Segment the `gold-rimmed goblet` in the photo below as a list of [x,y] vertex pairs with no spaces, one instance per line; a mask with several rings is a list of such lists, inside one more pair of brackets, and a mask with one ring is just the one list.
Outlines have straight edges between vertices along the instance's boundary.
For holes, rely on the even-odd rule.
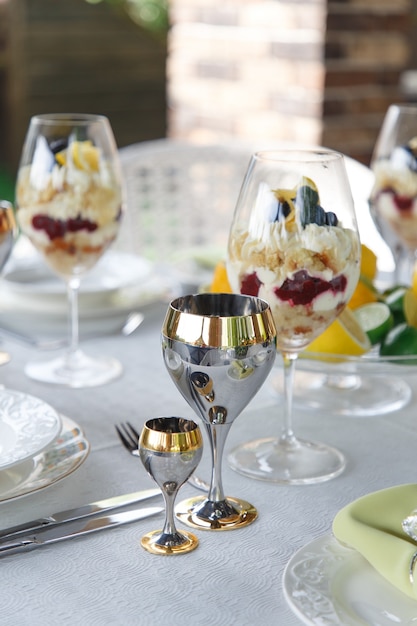
[[208,497],[198,496],[179,503],[175,510],[177,517],[190,526],[211,530],[226,530],[238,528],[254,521],[257,516],[256,508],[252,504],[235,497],[224,497],[221,467],[225,441],[233,422],[261,387],[271,370],[275,356],[275,328],[268,304],[259,298],[235,294],[204,293],[196,295],[189,295],[173,300],[169,306],[162,329],[162,345],[165,364],[172,379],[188,403],[202,420],[208,434],[212,457],[212,476]]
[[65,281],[68,295],[70,347],[64,356],[48,361],[27,363],[25,373],[35,380],[72,387],[90,387],[107,383],[120,375],[122,371],[121,363],[112,357],[90,357],[79,348],[78,294],[82,278],[99,260],[117,236],[122,212],[122,188],[120,167],[114,136],[108,119],[104,116],[85,114],[47,114],[32,117],[23,147],[16,186],[17,220],[22,231],[40,253],[55,274]]
[[198,545],[198,540],[195,535],[187,531],[178,531],[175,525],[174,512],[174,502],[179,489],[187,480],[193,472],[201,459],[203,447],[203,439],[198,425],[193,421],[177,417],[160,417],[146,422],[139,439],[139,454],[142,462],[147,472],[155,481],[161,489],[166,504],[166,515],[163,529],[150,532],[142,537],[141,544],[146,550],[154,554],[170,555],[186,553],[195,549]]
[[282,432],[279,436],[257,440],[237,447],[228,456],[229,464],[240,473],[257,479],[288,484],[303,484],[320,482],[338,476],[345,468],[345,457],[340,451],[326,444],[300,439],[295,436],[292,424],[293,377],[297,356],[334,321],[350,299],[359,278],[360,244],[352,196],[342,154],[329,150],[288,150],[259,152],[252,156],[237,203],[230,231],[227,266],[229,279],[234,291],[262,298],[269,302],[277,331],[277,347],[282,356],[284,377],[284,411]]

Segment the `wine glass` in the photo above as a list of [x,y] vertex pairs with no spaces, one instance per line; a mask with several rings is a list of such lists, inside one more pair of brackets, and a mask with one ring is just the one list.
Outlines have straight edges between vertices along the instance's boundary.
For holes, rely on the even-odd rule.
[[212,462],[211,484],[208,496],[194,497],[178,504],[175,510],[177,517],[190,526],[211,530],[231,530],[251,523],[257,518],[257,511],[252,504],[235,497],[224,497],[221,467],[225,441],[233,422],[260,388],[272,368],[276,353],[275,340],[275,329],[270,309],[267,303],[255,297],[235,294],[204,293],[181,297],[172,301],[167,311],[162,330],[162,346],[165,365],[177,388],[202,420],[207,432],[211,448]]
[[320,482],[339,475],[345,467],[345,458],[341,452],[325,444],[298,439],[293,432],[292,419],[293,378],[297,356],[310,342],[330,325],[348,302],[358,281],[360,264],[360,244],[350,188],[342,154],[329,150],[262,151],[253,155],[243,182],[230,230],[227,265],[229,280],[234,291],[266,299],[270,305],[277,331],[277,347],[282,356],[284,377],[284,424],[280,436],[249,442],[233,450],[227,458],[233,469],[253,478],[289,484],[303,484]]
[[[0,272],[2,272],[10,256],[17,236],[17,227],[12,204],[5,200],[0,200]],[[4,351],[0,351],[0,366],[10,361],[10,354]]]
[[371,214],[379,231],[392,251],[396,265],[395,281],[409,283],[416,258],[417,244],[417,105],[409,104],[393,104],[388,109],[375,145],[370,165],[375,177],[374,185],[370,197],[370,206]]
[[139,439],[139,454],[144,467],[161,489],[166,504],[166,516],[164,526],[162,530],[151,531],[142,537],[141,544],[146,550],[154,554],[168,555],[185,553],[195,549],[199,542],[195,535],[187,531],[179,532],[175,526],[174,511],[174,504],[175,498],[180,488],[187,480],[194,471],[201,459],[203,448],[203,439],[198,425],[193,421],[175,417],[160,417],[146,422]]
[[32,117],[23,148],[17,179],[17,218],[21,229],[54,272],[66,282],[69,303],[70,345],[66,355],[46,362],[28,363],[25,370],[29,377],[45,382],[73,387],[89,387],[103,384],[119,376],[123,370],[121,364],[113,358],[87,356],[79,347],[78,295],[81,279],[97,262],[117,236],[122,212],[122,190],[117,150],[109,120],[103,116],[83,114],[49,114]]

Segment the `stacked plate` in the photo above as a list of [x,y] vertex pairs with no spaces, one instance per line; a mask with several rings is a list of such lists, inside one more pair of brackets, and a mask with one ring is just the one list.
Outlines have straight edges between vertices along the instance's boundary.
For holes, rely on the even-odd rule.
[[[155,273],[153,265],[145,259],[132,254],[109,251],[104,255],[93,269],[82,279],[79,296],[80,333],[107,333],[114,332],[121,328],[129,312],[139,309],[163,297],[167,291],[167,286]],[[65,283],[52,272],[41,258],[32,254],[23,256],[15,255],[8,267],[2,281],[1,287],[0,324],[27,334],[40,335],[61,335],[66,332],[68,311]],[[28,332],[28,311],[30,311],[30,328]]]
[[68,418],[60,415],[48,404],[36,397],[15,390],[4,389],[0,391],[0,502],[19,497],[46,487],[69,475],[83,463],[89,453],[89,445],[78,425]]

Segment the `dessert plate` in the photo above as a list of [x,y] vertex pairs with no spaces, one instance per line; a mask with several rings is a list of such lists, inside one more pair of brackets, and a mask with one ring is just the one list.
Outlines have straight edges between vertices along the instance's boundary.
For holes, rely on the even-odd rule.
[[313,541],[295,553],[287,565],[283,578],[284,593],[291,608],[304,624],[320,626],[359,626],[408,626],[417,623],[417,603],[390,584],[356,551],[342,545],[332,535],[327,535]]
[[[108,251],[88,273],[82,278],[80,289],[80,298],[88,296],[95,299],[99,296],[108,296],[118,290],[131,285],[137,285],[149,277],[152,270],[152,264],[147,260],[136,255],[112,251]],[[48,298],[66,297],[66,291],[65,282],[53,273],[40,257],[32,255],[28,258],[23,258],[15,262],[11,269],[4,276],[5,284],[10,291],[26,296]]]
[[48,404],[36,397],[17,391],[6,389],[0,389],[0,471],[21,463],[41,452],[50,445],[60,432],[61,426],[61,419],[58,413]]
[[59,435],[47,449],[31,458],[19,464],[0,472],[0,503],[21,497],[50,486],[72,473],[84,462],[88,455],[90,446],[79,426],[68,417],[61,416],[62,427]]

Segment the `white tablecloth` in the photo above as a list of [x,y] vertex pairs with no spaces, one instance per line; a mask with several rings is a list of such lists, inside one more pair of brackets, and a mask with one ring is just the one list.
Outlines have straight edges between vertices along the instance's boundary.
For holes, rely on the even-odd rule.
[[[245,498],[259,509],[259,517],[254,524],[236,531],[221,532],[197,531],[201,546],[192,553],[175,557],[162,557],[149,554],[140,547],[139,540],[143,533],[162,526],[162,516],[38,549],[31,552],[3,557],[0,563],[0,625],[33,626],[77,624],[81,626],[167,624],[174,626],[213,624],[280,626],[295,626],[301,622],[287,605],[282,589],[283,569],[295,551],[321,535],[330,533],[333,517],[342,506],[368,492],[402,483],[417,481],[416,449],[417,445],[416,400],[401,411],[375,418],[344,418],[297,411],[295,417],[295,431],[305,437],[325,441],[342,449],[348,458],[347,470],[339,478],[318,485],[289,487],[250,480],[234,472],[224,462],[224,485],[227,493]],[[50,355],[9,342],[3,344],[12,354],[12,361],[0,369],[0,383],[40,397],[80,424],[91,444],[91,453],[83,465],[73,474],[51,487],[20,499],[0,504],[0,524],[2,528],[90,501],[147,487],[153,485],[139,461],[128,455],[117,440],[114,425],[128,419],[140,428],[147,418],[165,415],[179,415],[194,418],[192,411],[178,393],[164,368],[160,350],[159,332],[165,311],[165,305],[147,313],[146,321],[130,338],[110,337],[90,342],[84,346],[92,353],[106,352],[120,359],[124,365],[124,375],[114,383],[93,389],[79,390],[63,389],[29,381],[23,372],[23,363],[36,356],[47,359]],[[278,433],[279,409],[268,382],[232,427],[225,452],[238,442]],[[197,474],[209,479],[209,453],[207,445]],[[180,493],[180,498],[192,495],[194,490],[186,484]]]

